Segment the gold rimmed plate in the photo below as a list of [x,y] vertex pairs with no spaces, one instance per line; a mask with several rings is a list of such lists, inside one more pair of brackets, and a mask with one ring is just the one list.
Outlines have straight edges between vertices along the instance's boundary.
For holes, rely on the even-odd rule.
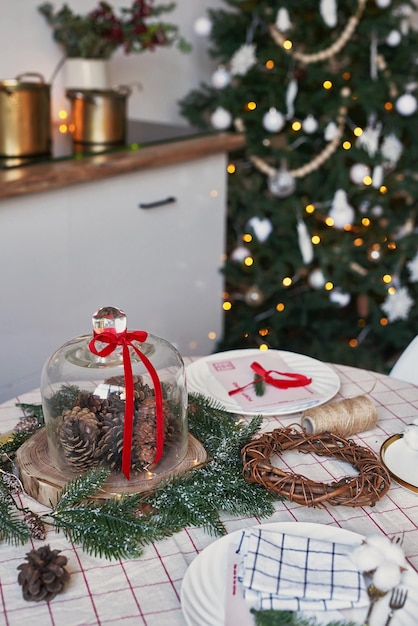
[[403,434],[394,434],[383,443],[380,450],[380,455],[381,461],[386,468],[393,479],[402,486],[418,494],[418,476],[417,472],[418,458],[418,451],[414,450],[404,442]]

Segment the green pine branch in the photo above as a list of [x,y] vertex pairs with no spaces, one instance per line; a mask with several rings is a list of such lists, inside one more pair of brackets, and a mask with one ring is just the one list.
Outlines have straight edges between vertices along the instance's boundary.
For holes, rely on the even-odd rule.
[[17,508],[13,499],[7,487],[0,478],[0,540],[15,545],[25,544],[30,538],[31,534],[29,528],[19,516]]

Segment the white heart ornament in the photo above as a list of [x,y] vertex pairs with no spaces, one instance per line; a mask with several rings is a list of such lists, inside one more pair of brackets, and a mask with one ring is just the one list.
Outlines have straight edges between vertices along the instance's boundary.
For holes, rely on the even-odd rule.
[[267,217],[262,219],[258,217],[253,217],[248,221],[248,225],[252,228],[257,238],[261,242],[265,242],[271,233],[273,228],[271,222]]

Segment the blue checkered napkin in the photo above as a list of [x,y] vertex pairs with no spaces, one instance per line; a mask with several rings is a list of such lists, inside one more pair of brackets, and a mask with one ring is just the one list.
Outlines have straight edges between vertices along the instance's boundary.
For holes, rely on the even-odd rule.
[[244,531],[238,550],[242,557],[239,576],[245,598],[251,605],[259,609],[319,611],[367,606],[368,598],[364,577],[351,560],[349,555],[352,547],[327,541],[281,533],[259,527]]

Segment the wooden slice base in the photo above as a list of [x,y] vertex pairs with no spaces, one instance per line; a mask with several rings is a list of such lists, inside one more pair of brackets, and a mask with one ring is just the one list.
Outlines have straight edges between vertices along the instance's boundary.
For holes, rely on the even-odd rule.
[[[73,473],[66,473],[53,465],[49,457],[47,437],[44,427],[31,437],[17,450],[16,463],[25,492],[42,504],[49,506],[54,505],[57,501],[65,484],[77,476]],[[201,443],[189,433],[188,438],[188,448],[185,458],[172,470],[158,475],[147,472],[142,472],[133,476],[129,481],[121,474],[111,474],[101,490],[93,497],[97,499],[104,499],[123,494],[140,493],[153,490],[161,481],[166,480],[172,476],[184,473],[204,463],[207,459],[207,454]]]

